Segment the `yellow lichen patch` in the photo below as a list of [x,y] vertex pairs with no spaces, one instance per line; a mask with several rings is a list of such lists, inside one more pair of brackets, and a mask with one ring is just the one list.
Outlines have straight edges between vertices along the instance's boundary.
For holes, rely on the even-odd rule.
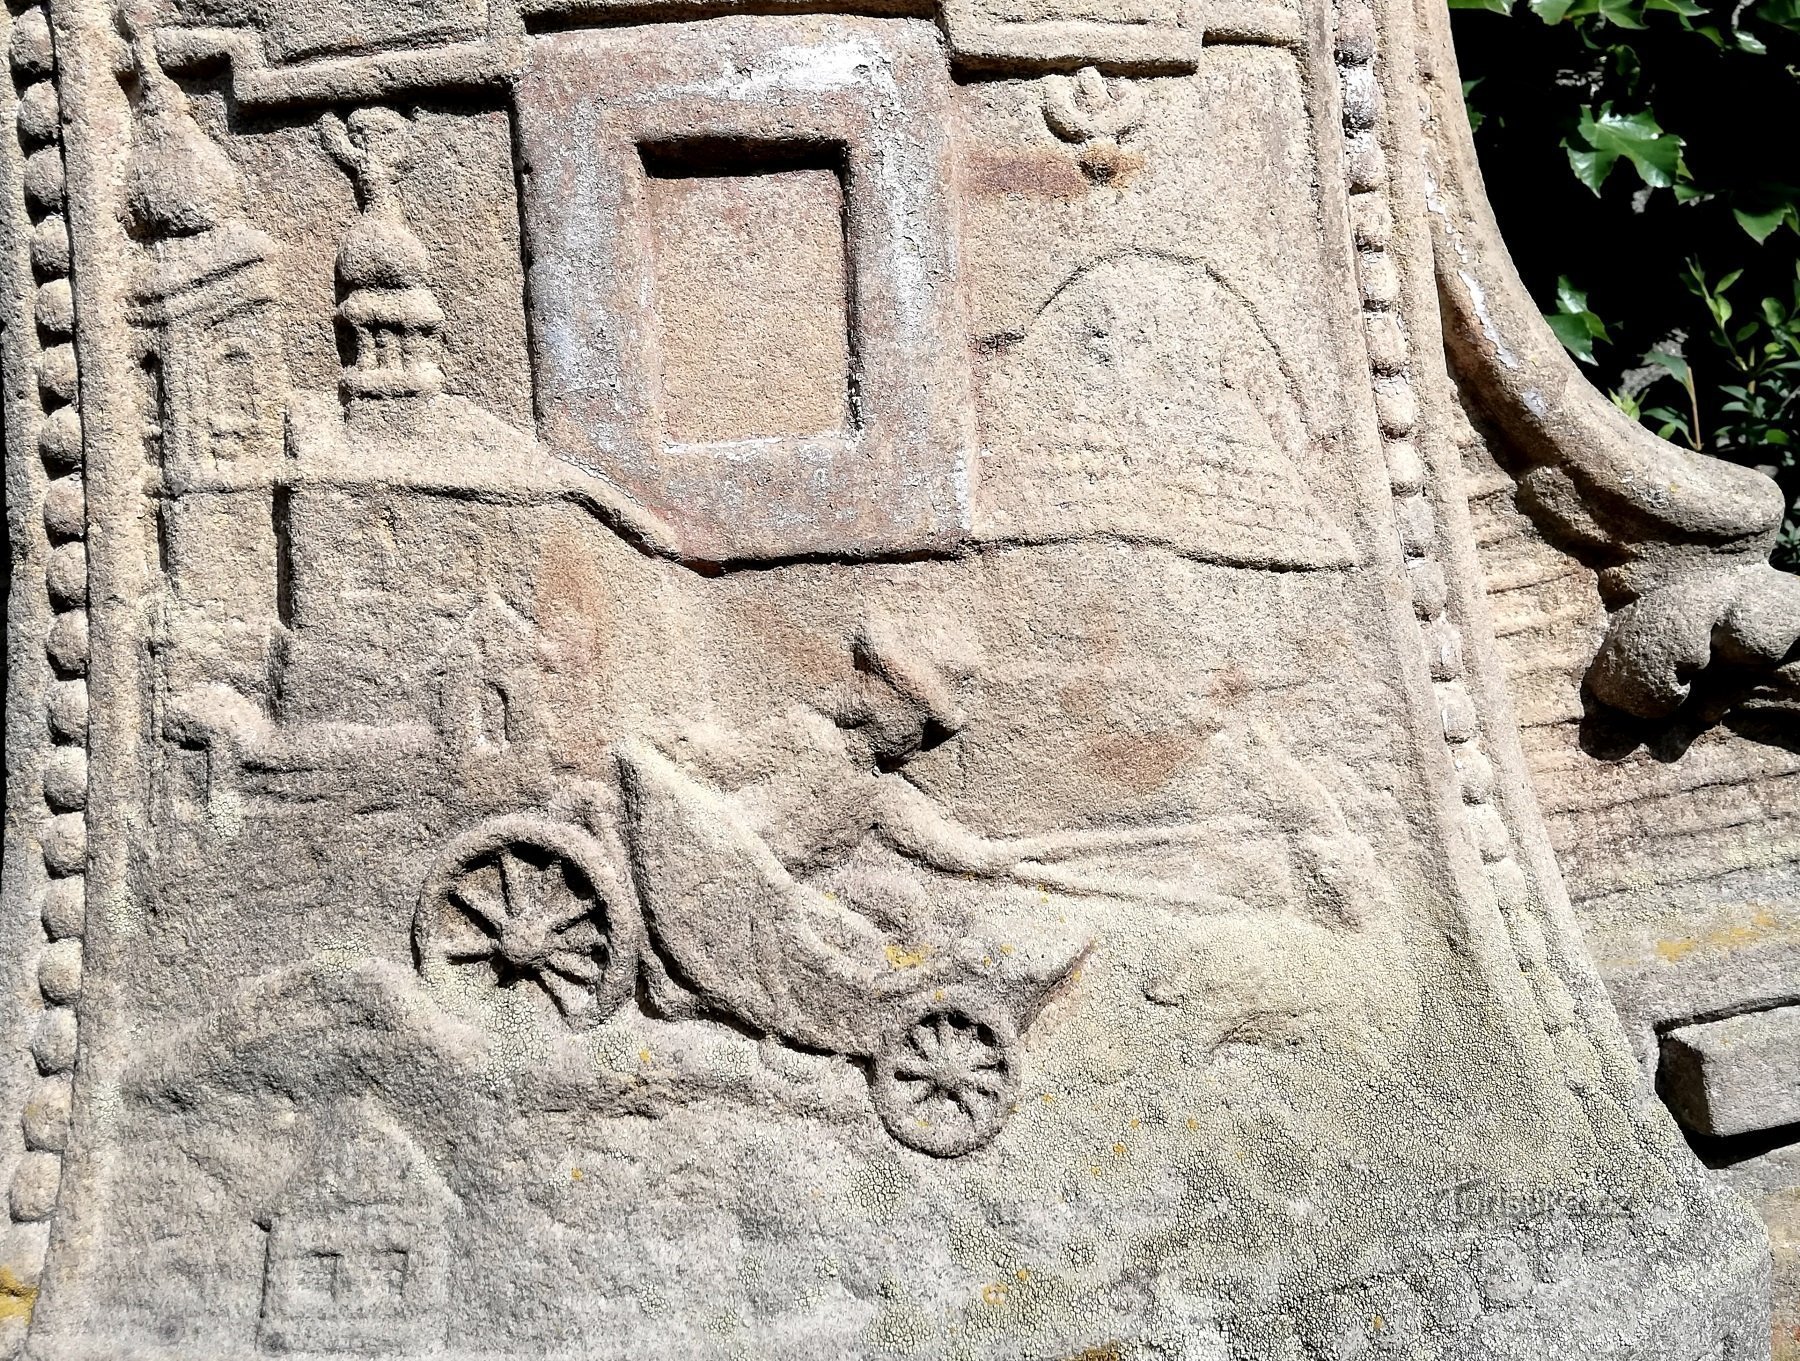
[[1755,909],[1748,921],[1716,928],[1698,936],[1685,936],[1658,940],[1654,948],[1657,955],[1667,962],[1676,963],[1699,949],[1729,951],[1753,944],[1778,931],[1780,923],[1775,913],[1766,907]]
[[0,1322],[17,1321],[29,1322],[34,1309],[38,1291],[36,1287],[27,1285],[6,1267],[0,1267]]
[[576,1167],[571,1169],[570,1177],[572,1181],[581,1181],[584,1176],[583,1169]]
[[641,1063],[647,1065],[652,1062],[652,1053],[646,1046],[645,1048],[640,1049],[638,1057]]
[[1200,1128],[1200,1123],[1196,1117],[1189,1116],[1187,1120],[1187,1128],[1191,1131],[1198,1131]]
[[1030,1277],[1029,1269],[1023,1268],[1018,1268],[1015,1273],[1016,1279],[1022,1283],[1029,1281]]
[[1085,1349],[1075,1355],[1069,1361],[1122,1361],[1123,1353],[1121,1345],[1115,1342]]
[[1004,1283],[990,1283],[983,1287],[981,1293],[982,1298],[985,1303],[996,1306],[1003,1304],[1006,1300],[1009,1287]]
[[896,945],[890,944],[885,947],[885,953],[890,966],[897,971],[917,967],[929,957],[929,947],[921,946],[913,949],[909,949]]
[[1121,1142],[1117,1142],[1112,1147],[1112,1151],[1115,1156],[1124,1157],[1127,1152],[1127,1146]]

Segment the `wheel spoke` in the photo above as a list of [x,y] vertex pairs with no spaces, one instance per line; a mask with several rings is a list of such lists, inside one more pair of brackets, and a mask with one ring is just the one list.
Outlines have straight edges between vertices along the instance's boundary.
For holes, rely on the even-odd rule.
[[601,981],[602,972],[592,959],[568,950],[559,950],[550,956],[549,967],[565,977],[584,984],[595,985]]
[[893,1072],[895,1077],[903,1080],[914,1081],[929,1081],[935,1083],[937,1074],[935,1066],[902,1058],[894,1061]]
[[966,1086],[958,1086],[952,1093],[954,1101],[966,1114],[972,1123],[979,1126],[986,1119],[986,1112],[978,1108],[980,1099],[973,1088]]
[[592,1004],[591,994],[578,984],[549,969],[543,969],[532,975],[565,1017],[570,1016]]
[[606,943],[606,937],[597,924],[590,919],[581,919],[568,926],[553,932],[557,948],[588,952]]
[[453,963],[468,963],[492,958],[496,949],[495,942],[483,936],[457,933],[442,946],[443,959]]
[[941,1094],[940,1090],[935,1083],[928,1080],[921,1082],[915,1082],[902,1085],[899,1089],[901,1095],[909,1107],[918,1108]]
[[1008,1086],[1003,1075],[987,1070],[973,1070],[963,1076],[962,1086],[982,1093],[997,1100],[1004,1096]]
[[567,883],[566,872],[545,892],[546,912],[551,930],[561,930],[579,923],[590,916],[598,905],[597,900],[583,895]]
[[497,907],[484,895],[478,895],[470,889],[473,876],[468,876],[450,885],[448,892],[449,900],[466,914],[496,933],[503,928],[505,914],[503,906]]
[[951,1019],[947,1013],[939,1012],[934,1018],[934,1026],[937,1054],[941,1056],[947,1055],[950,1049],[952,1033]]
[[541,881],[537,872],[523,861],[511,847],[504,847],[499,856],[505,901],[508,915],[515,918],[524,915],[536,906],[541,896]]

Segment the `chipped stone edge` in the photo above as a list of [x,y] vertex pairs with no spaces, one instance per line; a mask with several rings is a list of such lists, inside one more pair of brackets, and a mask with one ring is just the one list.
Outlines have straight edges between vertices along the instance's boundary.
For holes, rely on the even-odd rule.
[[9,732],[4,928],[18,971],[6,980],[8,1003],[19,1021],[7,1034],[7,1133],[0,1147],[0,1169],[7,1186],[7,1217],[0,1241],[0,1355],[12,1355],[24,1342],[42,1273],[69,1135],[86,895],[87,714],[86,499],[58,72],[46,0],[33,0],[5,16],[4,36],[11,82],[0,96],[13,127],[0,152],[7,268],[14,272],[16,314],[5,317],[10,380],[5,394],[11,551],[16,569],[7,616],[12,665],[7,701]]

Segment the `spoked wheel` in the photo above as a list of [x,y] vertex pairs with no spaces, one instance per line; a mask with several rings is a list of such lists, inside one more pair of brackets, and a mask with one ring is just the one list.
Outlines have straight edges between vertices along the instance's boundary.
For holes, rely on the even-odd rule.
[[878,1116],[895,1139],[912,1148],[937,1157],[957,1157],[980,1148],[994,1137],[1011,1111],[1018,1092],[1021,1065],[1016,1028],[998,1008],[972,995],[944,992],[913,999],[884,1036],[874,1058],[872,1093]]
[[501,988],[528,988],[543,993],[570,1025],[589,1025],[611,1014],[633,991],[643,935],[633,895],[601,845],[581,828],[538,817],[520,816],[492,820],[453,840],[443,851],[423,887],[413,932],[420,965],[428,974],[459,973]]

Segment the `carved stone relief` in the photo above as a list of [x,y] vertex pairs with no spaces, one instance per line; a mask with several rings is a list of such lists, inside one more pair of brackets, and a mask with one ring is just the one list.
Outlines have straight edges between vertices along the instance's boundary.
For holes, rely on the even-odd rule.
[[[1721,1357],[1768,1355],[1767,1248],[1743,1203],[1703,1172],[1644,1082],[1581,942],[1502,678],[1456,461],[1469,446],[1441,363],[1427,211],[1469,184],[1429,168],[1413,52],[1430,34],[1403,10],[978,2],[933,13],[496,0],[453,4],[59,0],[7,18],[21,141],[6,157],[8,267],[32,284],[5,322],[9,495],[17,499],[9,737],[3,1110],[18,1112],[0,1257],[0,1355],[603,1357]],[[1719,1019],[1679,1040],[1718,1131],[1751,1119],[1714,1075],[1783,1039]]]

